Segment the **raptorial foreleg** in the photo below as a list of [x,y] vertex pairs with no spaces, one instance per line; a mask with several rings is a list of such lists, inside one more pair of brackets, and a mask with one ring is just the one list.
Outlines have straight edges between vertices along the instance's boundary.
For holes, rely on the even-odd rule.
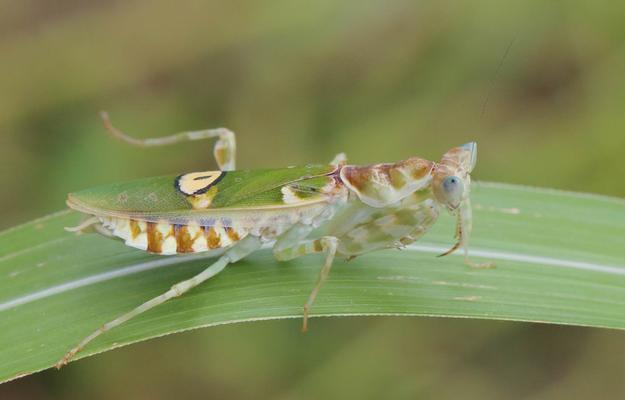
[[494,262],[475,263],[468,259],[468,250],[469,240],[472,229],[472,211],[470,201],[469,199],[465,199],[457,211],[456,238],[456,243],[449,250],[444,253],[439,255],[439,257],[445,256],[451,254],[459,248],[462,247],[464,251],[464,260],[465,264],[472,268],[483,269],[494,268],[495,266]]

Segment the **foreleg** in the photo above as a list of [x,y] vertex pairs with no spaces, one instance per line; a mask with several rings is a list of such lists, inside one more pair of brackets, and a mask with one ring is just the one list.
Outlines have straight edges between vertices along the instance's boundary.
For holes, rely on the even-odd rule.
[[449,255],[461,247],[464,249],[464,260],[465,264],[472,268],[483,269],[494,268],[495,266],[494,262],[475,263],[468,259],[468,250],[469,240],[472,229],[472,211],[470,202],[467,198],[458,210],[457,212],[456,237],[457,241],[449,250],[439,256],[439,257]]

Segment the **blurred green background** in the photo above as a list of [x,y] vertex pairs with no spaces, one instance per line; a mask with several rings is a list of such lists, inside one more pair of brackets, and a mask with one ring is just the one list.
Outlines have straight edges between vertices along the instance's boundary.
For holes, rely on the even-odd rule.
[[[226,126],[238,133],[238,167],[255,168],[329,161],[338,151],[345,151],[352,163],[391,161],[417,155],[436,160],[447,148],[477,139],[481,151],[474,178],[625,196],[623,157],[625,141],[625,2],[571,2],[329,1],[204,2],[200,1],[14,1],[0,0],[0,229],[64,208],[65,193],[100,183],[214,167],[209,143],[145,150],[130,148],[105,136],[96,112],[106,108],[118,126],[137,136],[160,136],[187,129]],[[299,334],[299,321],[273,321],[217,327],[157,339],[71,364],[60,372],[49,371],[0,386],[1,399],[89,399],[248,398],[314,399],[323,398],[512,398],[555,399],[620,397],[625,389],[625,332],[489,321],[412,318],[345,318],[314,320],[309,334]]]

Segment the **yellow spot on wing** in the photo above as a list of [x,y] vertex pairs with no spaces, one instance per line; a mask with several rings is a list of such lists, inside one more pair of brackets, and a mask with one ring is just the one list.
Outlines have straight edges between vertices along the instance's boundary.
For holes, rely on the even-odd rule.
[[189,202],[190,202],[194,209],[205,209],[209,208],[211,204],[213,199],[216,195],[219,189],[215,186],[210,188],[207,192],[194,195],[188,195],[187,198]]
[[286,204],[294,204],[302,202],[302,200],[294,190],[289,186],[285,186],[281,188],[281,191],[283,195],[283,202]]
[[176,183],[177,188],[185,195],[196,195],[206,193],[210,187],[218,182],[225,175],[226,171],[206,171],[204,172],[195,172],[182,175],[177,178]]

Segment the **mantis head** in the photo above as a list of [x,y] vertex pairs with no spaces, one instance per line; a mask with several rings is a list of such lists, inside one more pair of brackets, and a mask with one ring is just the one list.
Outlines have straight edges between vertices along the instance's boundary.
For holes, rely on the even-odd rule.
[[474,141],[464,145],[453,148],[444,154],[441,160],[434,168],[432,180],[432,187],[435,198],[457,216],[456,235],[457,242],[441,256],[447,255],[462,247],[464,249],[465,263],[473,268],[491,268],[495,265],[491,263],[474,263],[468,260],[468,243],[472,228],[472,212],[470,200],[470,174],[475,167],[477,155],[477,145]]
[[433,172],[432,181],[432,189],[437,200],[451,211],[458,209],[464,201],[468,201],[470,190],[470,174],[475,166],[477,155],[477,145],[474,141],[464,145],[453,148],[444,154],[441,160],[436,166]]

